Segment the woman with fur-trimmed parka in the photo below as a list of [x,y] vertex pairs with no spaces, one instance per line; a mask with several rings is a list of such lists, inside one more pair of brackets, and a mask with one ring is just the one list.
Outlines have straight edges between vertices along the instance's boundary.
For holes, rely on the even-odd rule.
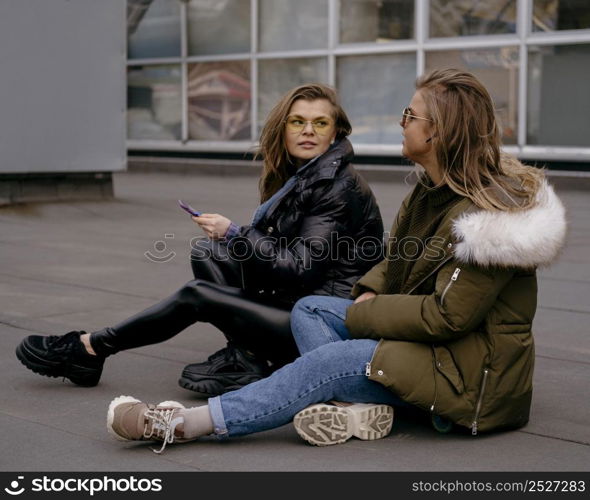
[[524,426],[529,419],[534,361],[534,344],[531,329],[537,299],[536,267],[550,264],[557,256],[565,237],[565,210],[541,171],[500,154],[500,137],[490,94],[472,74],[447,68],[417,79],[416,92],[402,115],[403,154],[424,170],[412,192],[407,196],[392,227],[386,258],[370,270],[353,288],[354,301],[333,297],[309,296],[298,301],[291,315],[292,329],[301,357],[259,382],[210,400],[208,406],[185,410],[173,401],[151,406],[129,397],[116,398],[109,407],[108,426],[116,436],[126,439],[146,439],[144,428],[152,431],[148,438],[166,442],[193,440],[202,435],[236,436],[277,427],[294,419],[296,431],[308,442],[319,445],[338,444],[352,436],[372,440],[387,435],[392,426],[394,405],[409,404],[431,412],[437,425],[449,422],[468,428],[473,432]]

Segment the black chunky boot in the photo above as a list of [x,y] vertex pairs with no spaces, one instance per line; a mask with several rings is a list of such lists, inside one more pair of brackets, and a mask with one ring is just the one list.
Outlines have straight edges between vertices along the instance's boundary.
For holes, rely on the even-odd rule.
[[49,336],[31,335],[22,340],[16,349],[16,356],[26,367],[39,374],[50,377],[65,377],[77,385],[90,387],[97,385],[100,379],[105,357],[89,354],[80,339],[80,335],[86,333],[82,331],[73,331],[61,336]]
[[204,397],[213,397],[239,388],[268,376],[271,371],[266,361],[258,360],[253,356],[229,343],[228,346],[210,356],[206,362],[190,364],[185,367],[179,380],[179,386],[195,392]]

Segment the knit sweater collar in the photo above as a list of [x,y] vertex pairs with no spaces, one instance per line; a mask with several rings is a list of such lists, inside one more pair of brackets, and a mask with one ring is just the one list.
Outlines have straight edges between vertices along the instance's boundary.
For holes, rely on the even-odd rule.
[[432,206],[439,207],[444,205],[448,202],[460,196],[456,193],[446,184],[439,186],[434,186],[433,182],[427,176],[422,178],[419,181],[422,186],[422,192],[421,196],[427,198],[429,202]]

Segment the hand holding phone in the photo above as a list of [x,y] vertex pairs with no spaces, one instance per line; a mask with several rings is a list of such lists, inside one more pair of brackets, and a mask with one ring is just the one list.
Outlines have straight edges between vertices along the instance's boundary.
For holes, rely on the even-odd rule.
[[181,200],[178,200],[180,207],[188,213],[193,216],[197,217],[201,216],[201,212],[198,211],[193,208],[192,207]]

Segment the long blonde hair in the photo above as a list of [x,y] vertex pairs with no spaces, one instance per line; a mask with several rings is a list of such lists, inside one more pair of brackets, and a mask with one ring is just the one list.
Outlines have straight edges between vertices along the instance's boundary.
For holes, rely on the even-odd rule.
[[285,122],[294,102],[301,99],[308,100],[325,99],[329,101],[332,107],[332,117],[335,121],[336,141],[350,135],[352,128],[348,118],[340,104],[335,90],[327,85],[316,83],[312,83],[296,87],[285,94],[270,112],[261,133],[258,150],[255,156],[263,158],[263,170],[259,184],[261,202],[266,201],[285,184],[290,175],[288,167],[293,164],[286,148],[285,135]]
[[523,165],[516,158],[500,153],[501,140],[492,99],[483,84],[471,73],[455,69],[445,69],[434,71],[417,79],[416,86],[424,99],[432,124],[433,144],[443,179],[453,191],[472,200],[474,204],[484,209],[505,211],[529,208],[535,204],[535,195],[544,176],[543,171]]

